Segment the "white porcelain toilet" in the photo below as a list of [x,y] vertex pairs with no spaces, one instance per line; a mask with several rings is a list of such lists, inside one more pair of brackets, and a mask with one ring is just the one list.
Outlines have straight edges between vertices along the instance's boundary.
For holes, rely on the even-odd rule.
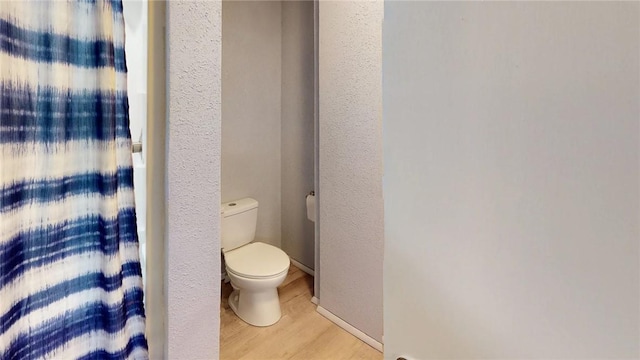
[[229,297],[228,302],[233,311],[244,321],[255,326],[268,326],[277,322],[281,316],[281,312],[277,288],[286,278],[290,264],[290,260],[287,254],[277,247],[259,242],[252,242],[255,236],[257,220],[258,202],[250,197],[239,200],[222,204],[222,249],[226,270],[234,290]]

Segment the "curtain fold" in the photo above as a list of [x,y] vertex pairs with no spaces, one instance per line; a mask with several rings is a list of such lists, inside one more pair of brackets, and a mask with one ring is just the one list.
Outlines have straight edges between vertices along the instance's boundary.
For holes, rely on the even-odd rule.
[[82,0],[78,1],[0,1],[0,359],[128,359],[148,358],[145,334],[145,319],[134,202],[124,43],[124,23],[121,0]]

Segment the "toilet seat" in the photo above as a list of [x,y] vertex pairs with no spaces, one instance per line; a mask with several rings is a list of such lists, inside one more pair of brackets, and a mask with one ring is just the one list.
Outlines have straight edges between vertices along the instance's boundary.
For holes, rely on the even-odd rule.
[[233,250],[224,253],[224,256],[227,270],[238,276],[246,278],[257,279],[271,278],[280,275],[288,270],[290,263],[288,255],[280,249],[271,245],[259,242],[254,242]]

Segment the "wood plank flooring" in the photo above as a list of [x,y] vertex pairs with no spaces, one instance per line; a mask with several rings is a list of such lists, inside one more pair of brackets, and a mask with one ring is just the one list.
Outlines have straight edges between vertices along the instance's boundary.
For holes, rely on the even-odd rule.
[[233,360],[300,359],[305,360],[382,359],[382,354],[325,318],[315,311],[316,306],[310,302],[313,289],[313,277],[291,265],[287,278],[278,289],[283,314],[279,322],[269,327],[255,327],[247,324],[238,318],[228,305],[227,299],[232,290],[230,283],[222,284],[220,345],[220,356],[222,360]]

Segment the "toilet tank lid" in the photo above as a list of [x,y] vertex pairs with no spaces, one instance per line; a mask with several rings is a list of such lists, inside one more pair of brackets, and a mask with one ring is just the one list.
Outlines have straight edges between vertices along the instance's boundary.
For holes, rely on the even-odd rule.
[[222,204],[221,212],[223,217],[234,215],[254,209],[258,207],[258,201],[252,198],[244,198],[235,201],[227,202]]

